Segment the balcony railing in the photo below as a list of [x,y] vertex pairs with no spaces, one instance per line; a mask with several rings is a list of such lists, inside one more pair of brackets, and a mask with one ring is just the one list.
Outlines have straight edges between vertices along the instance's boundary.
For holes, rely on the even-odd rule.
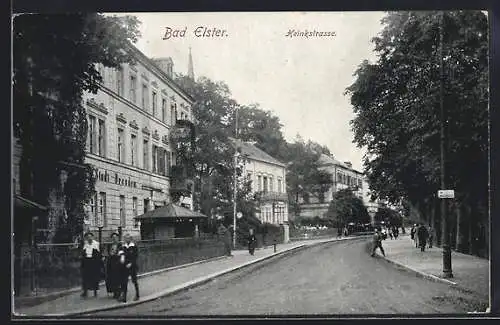
[[262,191],[257,193],[260,200],[261,201],[288,201],[288,197],[287,193],[279,192]]

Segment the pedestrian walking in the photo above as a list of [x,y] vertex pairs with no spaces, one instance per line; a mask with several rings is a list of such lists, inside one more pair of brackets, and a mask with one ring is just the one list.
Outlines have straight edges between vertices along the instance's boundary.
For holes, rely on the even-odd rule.
[[120,295],[121,291],[121,281],[122,265],[120,264],[120,260],[119,251],[122,250],[122,246],[119,240],[119,233],[111,233],[111,242],[107,248],[106,271],[106,284],[107,292],[113,294],[113,299],[118,299]]
[[433,244],[433,241],[435,237],[434,230],[430,225],[428,230],[429,234],[429,240],[428,238],[429,244],[429,248],[432,248]]
[[84,236],[85,240],[83,248],[81,252],[81,265],[82,283],[82,287],[83,291],[81,296],[86,299],[88,290],[94,290],[94,297],[96,297],[99,285],[99,282],[101,274],[101,258],[102,258],[98,242],[93,239],[93,235],[91,232],[87,232]]
[[399,231],[398,227],[394,226],[392,230],[393,230],[393,233],[394,239],[397,239],[399,235]]
[[232,256],[231,251],[231,235],[229,231],[223,224],[221,222],[218,228],[218,232],[219,238],[223,241],[225,249],[225,255],[228,256]]
[[134,300],[139,300],[139,287],[137,279],[138,266],[137,262],[138,254],[138,249],[136,245],[132,240],[130,233],[125,236],[125,242],[122,247],[121,256],[121,262],[126,267],[122,268],[121,296],[119,300],[126,303],[127,299],[128,280],[130,276],[135,289],[135,296]]
[[378,228],[377,230],[376,228],[373,238],[373,244],[371,257],[375,256],[376,249],[379,248],[385,258],[385,253],[383,248],[382,245],[382,235]]
[[248,241],[248,245],[249,253],[252,255],[254,255],[255,247],[256,249],[257,239],[255,235],[254,236],[254,231],[255,230],[251,229],[249,231]]
[[421,252],[424,252],[425,250],[426,244],[427,238],[428,240],[429,234],[427,228],[423,224],[419,226],[417,230],[417,236],[420,248],[421,248]]
[[337,238],[343,237],[342,236],[342,229],[341,227],[337,227]]
[[387,229],[387,231],[389,234],[390,239],[393,240],[394,238],[393,239],[393,234],[392,227],[388,226]]

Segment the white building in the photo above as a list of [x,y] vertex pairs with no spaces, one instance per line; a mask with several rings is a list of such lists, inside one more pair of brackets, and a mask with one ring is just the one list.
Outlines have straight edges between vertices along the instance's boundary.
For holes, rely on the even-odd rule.
[[352,168],[352,164],[349,162],[342,162],[336,159],[332,156],[322,154],[319,159],[320,169],[329,172],[332,176],[333,185],[331,187],[325,194],[324,198],[319,198],[311,195],[309,202],[305,202],[301,198],[300,205],[301,209],[300,216],[310,218],[318,217],[322,218],[328,210],[329,204],[336,192],[343,189],[351,189],[355,196],[363,200],[363,202],[367,208],[370,215],[373,219],[374,214],[377,210],[378,203],[375,203],[370,200],[369,187],[367,180],[363,173]]
[[137,60],[136,66],[123,65],[121,70],[98,66],[103,79],[97,94],[85,93],[84,102],[88,116],[87,162],[97,168],[96,193],[89,203],[86,228],[94,231],[101,226],[104,237],[121,227],[123,231],[138,237],[140,233],[140,225],[134,221],[134,217],[154,208],[169,203],[170,168],[175,162],[175,151],[169,144],[169,135],[178,120],[192,120],[191,106],[194,100],[173,81],[173,62],[169,58],[153,61],[131,45],[127,50],[134,55]]
[[286,190],[286,165],[269,155],[252,144],[247,142],[237,141],[238,145],[241,149],[241,155],[245,156],[244,170],[243,174],[252,180],[252,193],[259,193],[260,200],[259,205],[259,212],[255,215],[261,222],[283,226],[285,235],[285,242],[288,242],[289,238],[288,211],[288,196]]

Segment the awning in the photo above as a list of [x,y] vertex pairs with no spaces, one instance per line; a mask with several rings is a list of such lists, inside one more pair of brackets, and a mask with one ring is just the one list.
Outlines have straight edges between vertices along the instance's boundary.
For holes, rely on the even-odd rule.
[[30,211],[37,212],[46,211],[47,207],[23,197],[19,195],[15,195],[14,198],[14,208],[17,209],[29,210]]
[[147,212],[144,214],[136,217],[135,219],[141,220],[148,219],[164,219],[187,218],[208,218],[207,216],[198,212],[192,211],[183,207],[171,203],[155,209]]

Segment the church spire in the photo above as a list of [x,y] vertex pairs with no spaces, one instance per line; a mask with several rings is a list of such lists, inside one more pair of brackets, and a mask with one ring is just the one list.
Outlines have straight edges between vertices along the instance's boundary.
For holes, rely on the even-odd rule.
[[193,59],[192,61],[191,47],[189,47],[189,54],[188,71],[188,77],[194,80]]

